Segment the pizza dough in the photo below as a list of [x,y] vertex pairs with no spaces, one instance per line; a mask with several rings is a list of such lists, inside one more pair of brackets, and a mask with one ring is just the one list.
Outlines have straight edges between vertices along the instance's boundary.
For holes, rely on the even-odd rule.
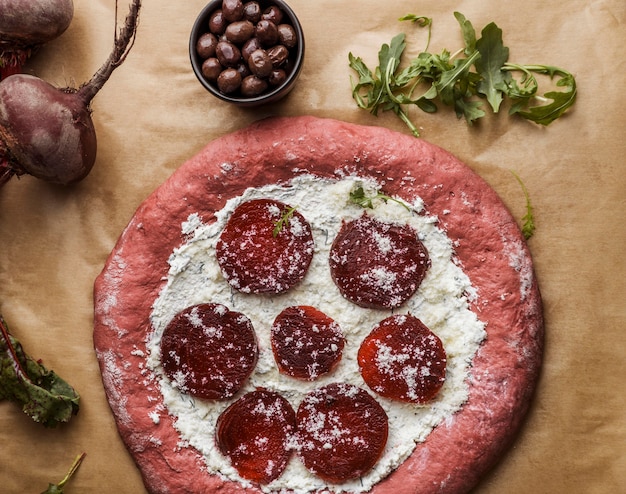
[[195,449],[182,442],[164,403],[152,370],[146,366],[147,342],[152,331],[149,314],[167,278],[169,254],[187,240],[180,226],[196,213],[204,223],[211,223],[229,198],[240,195],[249,187],[288,182],[291,178],[306,174],[332,180],[354,175],[378,181],[385,193],[411,202],[420,197],[427,214],[435,216],[454,246],[455,258],[476,289],[471,308],[486,325],[487,336],[474,358],[468,379],[469,397],[461,409],[450,418],[436,426],[399,467],[371,489],[375,493],[461,493],[470,490],[510,445],[525,416],[540,369],[543,343],[543,323],[541,301],[529,251],[513,218],[494,191],[477,175],[449,153],[422,140],[385,129],[311,117],[271,118],[216,140],[183,165],[140,206],[122,234],[95,283],[94,343],[106,393],[120,434],[141,471],[146,487],[151,493],[220,492],[251,492],[257,490],[207,473],[204,461]]

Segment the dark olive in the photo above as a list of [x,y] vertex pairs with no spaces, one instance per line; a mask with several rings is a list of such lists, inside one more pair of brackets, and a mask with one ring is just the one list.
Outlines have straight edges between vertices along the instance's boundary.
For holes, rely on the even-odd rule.
[[262,15],[262,19],[265,19],[270,21],[277,25],[281,23],[283,18],[283,14],[282,10],[278,7],[274,5],[272,5],[265,10]]
[[272,65],[272,61],[265,50],[259,49],[251,53],[248,61],[248,65],[252,73],[257,76],[263,78],[269,76],[273,68]]
[[277,26],[278,33],[279,43],[289,48],[294,48],[297,44],[297,36],[295,30],[291,25],[287,24],[281,24]]
[[242,79],[250,75],[251,75],[251,71],[246,63],[240,63],[236,68],[241,75]]
[[242,80],[241,85],[241,91],[242,95],[248,97],[260,95],[262,93],[268,88],[268,84],[265,80],[258,77],[254,75],[250,75]]
[[225,31],[227,25],[227,21],[224,17],[222,9],[218,9],[210,16],[209,23],[209,28],[210,32],[216,35],[222,35]]
[[226,67],[233,67],[237,65],[240,61],[241,57],[241,53],[238,47],[228,41],[221,41],[217,43],[216,51],[216,55],[221,64]]
[[255,33],[256,37],[258,38],[262,45],[267,46],[272,46],[276,44],[278,40],[278,32],[276,24],[266,19],[262,19],[257,23]]
[[258,2],[254,1],[249,1],[251,2],[246,2],[243,6],[243,15],[244,19],[248,20],[256,24],[261,18],[261,8]]
[[266,51],[271,60],[274,68],[277,68],[283,65],[289,56],[289,52],[285,46],[281,45],[277,45]]
[[206,79],[212,81],[216,81],[223,68],[218,59],[214,57],[210,57],[205,60],[202,65],[202,73]]
[[206,59],[215,55],[216,48],[218,41],[217,37],[212,33],[204,33],[198,40],[196,45],[196,49],[197,53],[202,59]]
[[222,5],[222,10],[224,14],[225,19],[230,22],[233,22],[241,20],[243,16],[243,4],[241,0],[223,0]]
[[251,21],[244,20],[240,20],[232,23],[228,25],[225,31],[225,36],[227,40],[233,43],[240,45],[242,44],[251,38],[255,32],[255,28]]
[[270,74],[268,78],[268,81],[270,85],[275,87],[280,85],[284,83],[287,77],[285,70],[281,69],[274,69]]
[[241,49],[241,53],[244,60],[248,62],[249,57],[252,52],[262,47],[260,41],[256,38],[251,38],[245,43]]
[[283,69],[287,72],[285,73],[291,73],[291,71],[293,71],[295,67],[295,60],[292,56],[291,58],[289,58],[283,66],[282,69]]
[[227,68],[221,72],[217,79],[217,84],[220,91],[227,94],[237,91],[240,88],[242,80],[241,75],[235,68]]

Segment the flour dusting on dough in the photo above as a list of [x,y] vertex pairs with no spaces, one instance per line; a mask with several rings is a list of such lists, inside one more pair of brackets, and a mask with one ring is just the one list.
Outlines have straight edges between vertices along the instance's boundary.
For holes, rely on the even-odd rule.
[[509,265],[519,273],[520,285],[520,296],[522,301],[528,297],[534,284],[534,273],[531,259],[526,253],[524,245],[521,240],[513,240],[503,238],[504,252],[509,258]]
[[109,398],[115,405],[117,412],[118,420],[123,424],[127,425],[132,422],[131,417],[127,409],[127,399],[125,395],[122,378],[125,374],[119,367],[117,363],[117,358],[114,351],[110,350],[105,352],[97,352],[97,356],[99,361],[103,362],[107,372],[102,373],[104,386],[109,391]]

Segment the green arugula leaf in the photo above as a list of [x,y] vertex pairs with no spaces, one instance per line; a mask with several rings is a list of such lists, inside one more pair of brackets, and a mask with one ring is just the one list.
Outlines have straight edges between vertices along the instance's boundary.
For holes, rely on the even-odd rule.
[[362,59],[349,54],[350,67],[354,69],[359,75],[359,82],[352,85],[353,97],[359,107],[369,110],[372,115],[376,115],[381,107],[383,111],[392,110],[409,126],[414,135],[419,136],[417,128],[413,125],[401,106],[407,99],[402,95],[396,96],[394,92],[396,86],[395,77],[401,58],[406,46],[404,39],[405,35],[401,33],[393,38],[390,44],[384,44],[378,53],[379,64],[374,73],[363,63]]
[[466,19],[464,15],[459,12],[454,12],[454,15],[460,25],[465,45],[464,53],[468,55],[472,54],[476,49],[476,35],[475,30],[473,26],[470,21]]
[[[359,79],[358,83],[352,83],[352,92],[353,98],[359,107],[365,109],[369,108],[369,101],[373,98],[373,87],[375,86],[375,81],[372,73],[364,63],[360,57],[354,57],[351,52],[349,55],[350,67],[358,73]],[[367,93],[365,97],[362,97],[361,92],[363,88],[367,89],[368,87],[372,87]]]
[[[435,86],[443,103],[453,107],[459,94],[455,89],[458,83],[464,84],[468,84],[468,75],[472,67],[480,57],[480,53],[476,51],[469,57],[465,59],[459,59],[455,60],[454,65],[449,69],[442,72],[438,81]],[[466,91],[461,91],[463,96]]]
[[379,53],[379,67],[378,74],[382,85],[385,91],[384,95],[386,100],[392,103],[400,103],[395,97],[393,87],[395,84],[394,77],[400,63],[400,59],[406,47],[405,36],[402,32],[394,37],[389,45],[384,43]]
[[41,423],[47,427],[53,427],[60,423],[69,421],[71,417],[77,413],[79,408],[79,396],[71,386],[52,371],[47,369],[39,362],[26,355],[20,343],[10,334],[2,316],[0,314],[0,400],[7,399],[21,406],[22,410],[35,421]]
[[466,99],[458,99],[455,103],[455,109],[459,117],[464,117],[467,123],[471,125],[473,124],[473,122],[485,116],[485,112],[481,108],[483,104],[479,101],[473,101]]
[[413,102],[420,108],[420,109],[426,113],[435,113],[438,109],[437,105],[431,100],[433,98],[428,98],[424,95],[418,99]]
[[406,47],[405,36],[403,32],[394,37],[389,45],[383,44],[378,54],[379,64],[381,75],[386,73],[389,74],[394,74],[397,68],[400,63],[400,59]]
[[510,74],[501,70],[503,66],[507,61],[509,56],[509,49],[504,46],[502,39],[502,30],[494,23],[490,23],[481,31],[481,38],[476,41],[476,50],[480,53],[480,57],[476,62],[476,68],[482,79],[477,86],[478,93],[485,95],[494,112],[497,113],[503,100],[503,96],[508,87],[507,84]]
[[354,57],[352,53],[349,53],[349,59],[351,68],[356,71],[359,76],[359,85],[363,85],[370,84],[374,83],[374,78],[372,73],[360,57]]
[[[401,89],[412,79],[418,77],[422,70],[418,65],[397,73],[401,58],[406,46],[404,33],[400,33],[393,38],[390,44],[383,44],[378,54],[379,65],[373,72],[365,65],[361,58],[349,53],[349,66],[359,74],[359,83],[352,82],[352,96],[360,108],[367,109],[374,115],[378,114],[379,109],[386,111],[392,111],[402,119],[416,137],[420,136],[419,131],[402,108],[402,104],[414,104],[410,97],[402,93]],[[432,105],[420,99],[419,105],[427,109],[432,109]],[[403,82],[397,83],[399,77]]]
[[373,209],[373,198],[366,196],[363,186],[358,186],[350,192],[350,202],[354,204],[358,205],[364,208],[368,208]]

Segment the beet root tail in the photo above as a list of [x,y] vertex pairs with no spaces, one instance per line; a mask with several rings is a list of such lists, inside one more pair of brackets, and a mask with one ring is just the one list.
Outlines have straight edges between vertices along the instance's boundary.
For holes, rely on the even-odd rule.
[[112,73],[117,67],[123,63],[134,43],[136,35],[139,17],[139,11],[141,7],[141,0],[133,0],[123,26],[119,33],[116,32],[113,50],[105,62],[89,81],[83,85],[78,90],[78,94],[87,106],[110,77]]

